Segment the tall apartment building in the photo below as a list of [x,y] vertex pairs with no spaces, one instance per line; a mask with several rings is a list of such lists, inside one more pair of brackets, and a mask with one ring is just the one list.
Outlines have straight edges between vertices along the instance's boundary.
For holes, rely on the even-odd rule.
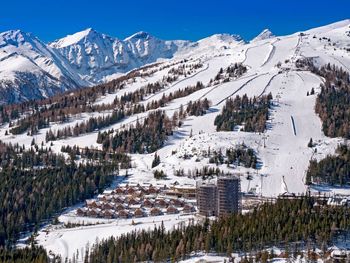
[[224,177],[219,177],[217,181],[218,203],[218,216],[223,216],[226,214],[234,213],[242,211],[241,210],[241,196],[240,191],[241,193],[240,184],[240,180],[238,177],[234,176],[226,176]]
[[197,204],[199,213],[204,216],[216,216],[217,214],[217,188],[215,184],[210,183],[206,184],[206,183],[199,182],[198,184],[197,182]]
[[219,177],[216,184],[212,183],[198,182],[197,185],[197,201],[198,209],[200,214],[206,216],[222,216],[226,214],[233,213],[241,211],[241,197],[240,180],[238,177],[230,175],[230,176]]

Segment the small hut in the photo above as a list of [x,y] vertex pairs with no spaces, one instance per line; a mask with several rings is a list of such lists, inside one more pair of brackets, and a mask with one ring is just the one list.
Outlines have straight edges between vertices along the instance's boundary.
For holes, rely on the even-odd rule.
[[126,190],[120,187],[117,188],[113,191],[117,194],[124,194],[125,191]]
[[122,204],[117,204],[115,208],[117,211],[121,211],[125,209],[125,206]]
[[103,210],[102,216],[107,219],[111,219],[113,218],[115,213],[114,212],[114,211],[109,209],[104,211]]
[[125,219],[129,218],[129,212],[126,210],[122,210],[118,212],[118,216],[121,218]]
[[130,198],[128,202],[129,205],[134,205],[139,203],[139,200],[138,200],[134,198]]
[[186,204],[183,209],[183,212],[186,213],[192,213],[196,211],[195,207],[194,206],[190,204]]
[[91,217],[96,218],[99,216],[101,211],[99,210],[101,209],[97,209],[95,208],[93,209],[89,209],[87,212],[87,216]]
[[163,199],[159,199],[156,203],[156,205],[162,208],[164,208],[168,206],[168,202],[167,201]]
[[82,208],[78,208],[76,212],[77,216],[86,216],[86,209]]
[[153,207],[154,203],[153,201],[149,199],[145,199],[143,203],[144,206],[149,208]]
[[179,212],[178,209],[173,206],[169,206],[167,209],[167,214],[177,214]]
[[103,203],[102,208],[103,210],[107,210],[112,209],[114,208],[111,203]]
[[158,216],[162,214],[162,212],[159,208],[153,207],[155,208],[152,208],[150,212],[151,216]]
[[182,207],[184,206],[184,202],[182,200],[178,199],[172,199],[170,202],[170,204],[176,207]]
[[134,216],[137,218],[144,217],[145,215],[144,211],[140,208],[137,208],[134,213]]

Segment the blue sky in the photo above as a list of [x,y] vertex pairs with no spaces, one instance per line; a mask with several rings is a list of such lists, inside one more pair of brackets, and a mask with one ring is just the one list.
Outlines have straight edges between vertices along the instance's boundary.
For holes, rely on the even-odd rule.
[[183,0],[164,1],[156,0],[101,0],[97,1],[85,0],[56,1],[30,0],[5,0],[0,4],[0,32],[12,29],[19,29],[33,33],[44,41],[48,42],[72,33],[91,27],[100,32],[108,34],[122,39],[138,31],[146,31],[162,39],[185,39],[196,40],[215,33],[236,33],[248,40],[255,36],[265,28],[270,28],[275,35],[283,35],[345,19],[350,18],[350,0],[344,0],[288,0],[254,0],[250,1],[220,0],[211,1]]

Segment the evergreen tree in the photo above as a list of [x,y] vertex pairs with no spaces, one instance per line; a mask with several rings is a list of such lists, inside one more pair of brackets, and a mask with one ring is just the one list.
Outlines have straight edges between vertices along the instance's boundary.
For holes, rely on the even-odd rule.
[[160,163],[160,158],[157,153],[157,151],[154,156],[154,158],[152,162],[152,168],[153,168],[159,165]]

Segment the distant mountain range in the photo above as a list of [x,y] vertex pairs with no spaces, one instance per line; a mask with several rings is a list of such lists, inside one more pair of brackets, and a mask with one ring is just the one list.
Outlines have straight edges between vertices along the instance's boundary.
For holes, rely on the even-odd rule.
[[0,34],[0,103],[3,104],[48,97],[61,92],[86,86],[90,86],[110,80],[121,74],[144,65],[163,59],[173,58],[177,56],[185,57],[207,51],[235,46],[245,43],[239,36],[226,34],[219,34],[194,42],[182,40],[167,41],[159,39],[145,32],[139,32],[122,40],[97,32],[90,28],[47,44],[42,41],[32,34],[17,30],[6,31]]

